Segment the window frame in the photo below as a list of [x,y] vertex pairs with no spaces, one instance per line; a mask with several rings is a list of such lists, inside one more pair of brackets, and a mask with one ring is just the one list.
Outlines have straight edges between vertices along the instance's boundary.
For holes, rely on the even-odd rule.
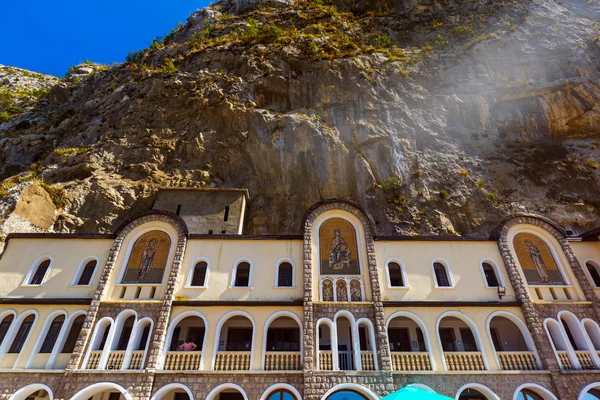
[[[46,254],[39,257],[33,262],[20,287],[31,288],[36,288],[43,287],[47,281],[51,270],[52,270],[54,262],[54,258],[50,255]],[[41,264],[46,261],[50,262],[40,284],[32,284],[31,281],[35,275]]]
[[[244,257],[237,259],[234,263],[234,267],[232,272],[232,276],[230,284],[229,289],[246,289],[244,290],[252,289],[252,276],[254,267],[252,262],[248,257]],[[238,269],[240,264],[245,262],[249,264],[249,268],[248,285],[246,286],[236,286],[235,284],[237,279]]]
[[[39,316],[35,313],[28,313],[21,318],[21,316],[18,321],[18,326],[15,326],[15,330],[11,338],[11,342],[8,347],[7,345],[6,354],[19,354],[23,349],[26,345]],[[13,351],[13,349],[21,331],[26,320],[31,317],[34,317],[28,328],[26,333],[23,338],[20,344],[17,344],[18,350]]]
[[[387,281],[387,289],[410,289],[410,285],[409,285],[405,266],[403,262],[399,259],[395,257],[392,257],[385,261],[385,270]],[[403,286],[391,286],[391,279],[389,271],[389,265],[391,262],[398,264],[400,267],[403,284]]]
[[[80,262],[71,282],[70,287],[81,288],[88,287],[92,287],[95,278],[98,270],[100,266],[100,258],[95,255],[91,255],[86,257]],[[96,262],[96,266],[93,273],[90,278],[89,284],[85,285],[81,285],[78,283],[84,271],[87,264],[95,259]]]
[[[434,258],[431,262],[431,271],[435,290],[436,289],[456,289],[456,284],[454,280],[452,271],[449,263],[445,260],[441,258]],[[445,269],[449,284],[449,286],[439,286],[438,283],[437,276],[435,270],[435,264],[441,264]]]
[[[483,258],[479,261],[479,265],[483,280],[486,289],[497,290],[498,287],[506,287],[503,280],[496,262],[488,258]],[[483,268],[483,264],[489,264],[492,268],[496,276],[497,281],[499,286],[488,286],[487,278],[486,278],[484,269]]]
[[[50,320],[48,326],[43,331],[44,335],[40,337],[40,344],[37,350],[37,354],[52,354],[54,350],[59,343],[62,335],[60,334],[63,332],[63,328],[68,321],[67,315],[64,313],[59,313],[56,315],[51,315],[47,318]],[[62,317],[62,321],[60,321],[55,325],[55,321]],[[50,345],[49,349],[45,349],[45,345]],[[54,335],[54,340],[52,340],[51,334]],[[58,324],[58,330],[55,329]]]
[[[194,259],[190,265],[190,266],[185,286],[183,287],[186,289],[208,289],[208,283],[211,269],[210,265],[210,261],[206,256],[201,256]],[[204,285],[200,286],[192,286],[194,272],[195,272],[196,265],[201,262],[206,262],[206,270],[204,282]]]
[[600,275],[600,263],[594,259],[590,258],[586,258],[588,259],[583,260],[582,266],[590,284],[592,287],[592,289],[600,289],[600,286],[596,286],[596,285],[593,278],[590,273],[587,267],[588,264],[590,264],[595,268],[599,275]]
[[[291,258],[287,257],[281,257],[276,261],[275,265],[276,265],[274,277],[274,284],[273,289],[292,289],[296,288],[296,264]],[[279,278],[280,266],[284,263],[288,263],[291,265],[292,269],[291,275],[292,279],[292,286],[279,286]]]

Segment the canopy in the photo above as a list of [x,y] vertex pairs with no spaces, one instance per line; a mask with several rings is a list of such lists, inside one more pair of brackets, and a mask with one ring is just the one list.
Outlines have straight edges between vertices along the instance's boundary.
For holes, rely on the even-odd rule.
[[406,386],[400,390],[392,393],[382,398],[381,400],[454,400],[448,397],[416,387]]

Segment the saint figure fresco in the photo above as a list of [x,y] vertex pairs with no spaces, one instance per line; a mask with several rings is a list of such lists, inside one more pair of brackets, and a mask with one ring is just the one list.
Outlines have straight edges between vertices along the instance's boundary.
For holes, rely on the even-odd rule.
[[355,302],[359,302],[363,300],[362,297],[362,292],[361,288],[360,281],[356,279],[352,279],[350,283],[351,301]]
[[356,233],[354,228],[351,223],[340,218],[333,218],[324,222],[321,226],[319,232],[321,271],[321,275],[327,275],[331,274],[340,275],[359,275],[360,271],[358,259],[358,251]]
[[323,281],[322,289],[323,297],[322,301],[326,301],[333,302],[334,300],[333,282],[329,279],[327,279]]
[[122,279],[121,283],[150,284],[155,284],[162,283],[164,273],[171,244],[170,238],[165,232],[159,231],[152,231],[144,234],[138,238],[134,244],[130,254],[126,269]]
[[348,301],[348,293],[346,283],[347,282],[341,279],[336,281],[336,289],[337,301],[345,302]]
[[564,281],[552,252],[546,242],[539,237],[531,233],[524,232],[516,235],[513,240],[513,243],[517,258],[529,285],[565,285]]

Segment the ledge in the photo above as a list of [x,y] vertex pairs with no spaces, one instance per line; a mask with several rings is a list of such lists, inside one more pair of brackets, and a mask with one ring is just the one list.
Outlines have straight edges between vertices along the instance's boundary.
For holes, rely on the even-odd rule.
[[386,307],[454,307],[518,307],[521,305],[519,301],[492,301],[488,302],[480,301],[475,301],[471,302],[467,301],[383,301],[383,306]]
[[248,374],[257,375],[303,375],[303,370],[293,371],[275,371],[257,370],[235,371],[226,371],[204,370],[192,370],[180,371],[158,370],[153,371],[157,374],[175,374],[180,375],[183,373],[186,375],[192,374],[197,375],[250,375]]
[[519,371],[521,370],[514,371],[494,370],[486,370],[484,371],[392,371],[392,375],[435,375],[439,376],[458,375],[491,375],[495,376],[500,375],[524,375],[529,374],[548,375],[552,373],[552,371],[546,370]]
[[173,307],[178,306],[201,306],[205,307],[226,306],[245,306],[243,307],[252,306],[303,306],[303,300],[295,301],[256,301],[236,300],[230,301],[208,300],[174,300],[173,303]]
[[0,298],[0,304],[41,304],[48,305],[46,304],[65,305],[87,305],[91,304],[92,298]]

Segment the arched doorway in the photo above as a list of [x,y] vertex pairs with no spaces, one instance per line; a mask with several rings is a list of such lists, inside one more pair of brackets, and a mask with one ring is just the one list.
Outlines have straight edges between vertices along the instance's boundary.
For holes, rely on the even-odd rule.
[[346,315],[340,315],[335,319],[337,339],[338,366],[340,370],[353,370],[357,369],[355,358],[355,351],[359,350],[355,344],[354,321],[351,321]]
[[503,370],[538,370],[538,362],[534,344],[532,339],[523,322],[513,315],[502,312],[491,314],[488,324],[488,331],[501,368]]
[[10,397],[9,400],[53,400],[53,394],[51,390],[48,386],[40,384],[33,384],[25,387],[19,390]]
[[158,390],[155,394],[150,400],[193,400],[194,397],[190,389],[183,385],[178,383],[174,383],[165,386]]
[[218,386],[210,392],[206,398],[206,400],[249,400],[244,390],[239,386],[235,384],[223,384]]
[[254,336],[254,322],[249,314],[241,311],[237,312],[235,311],[225,315],[218,324],[217,329],[218,336],[215,345],[215,355],[214,370],[250,370],[252,357]]
[[596,382],[589,385],[588,385],[581,390],[579,396],[578,395],[578,400],[600,400],[600,382]]
[[200,366],[202,351],[205,339],[206,328],[204,319],[198,315],[189,315],[182,318],[178,318],[172,322],[167,338],[169,344],[167,350],[164,367],[165,370],[199,370]]
[[397,371],[409,371],[432,370],[432,366],[427,332],[424,324],[418,317],[403,312],[393,314],[388,321],[387,326],[388,337],[393,369]]
[[477,390],[472,388],[467,388],[461,392],[458,398],[458,400],[489,400],[484,394]]
[[454,371],[479,370],[486,370],[487,368],[483,357],[480,339],[474,323],[464,315],[450,312],[442,315],[437,324],[438,336],[444,357],[447,370]]
[[557,400],[556,396],[555,396],[547,389],[539,385],[529,383],[531,384],[524,384],[518,387],[513,397],[513,400]]
[[124,388],[117,384],[108,382],[103,383],[97,383],[83,389],[73,396],[70,400],[132,400],[132,399],[128,392]]
[[338,385],[328,390],[322,398],[322,400],[377,400],[380,398],[370,390],[362,386],[355,384],[347,383]]
[[286,315],[282,315],[269,322],[267,320],[266,329],[265,345],[264,347],[265,353],[263,357],[263,369],[268,370],[301,370],[301,328],[296,318]]

